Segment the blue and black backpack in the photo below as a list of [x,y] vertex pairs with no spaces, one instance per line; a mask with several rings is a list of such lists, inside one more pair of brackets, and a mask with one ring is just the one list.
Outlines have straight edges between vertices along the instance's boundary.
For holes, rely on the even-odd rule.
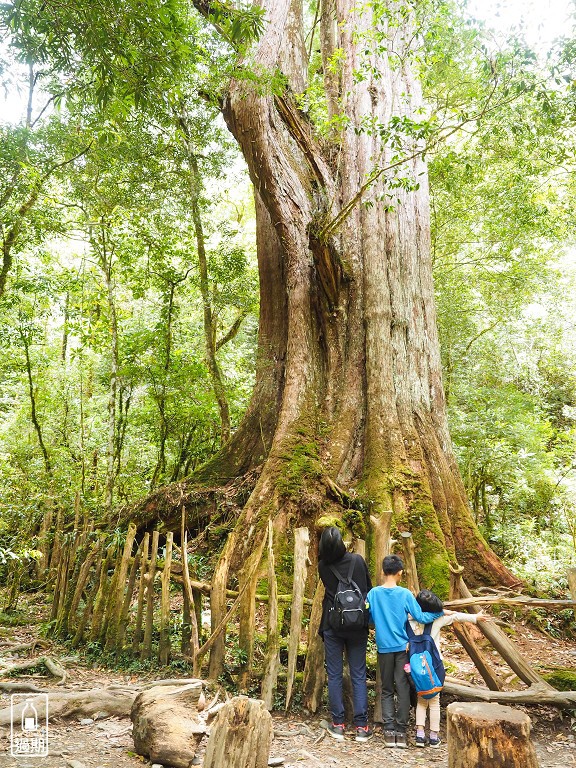
[[432,623],[425,624],[423,634],[419,635],[415,634],[408,621],[405,627],[409,638],[408,653],[410,668],[410,673],[418,696],[427,699],[433,698],[443,689],[445,678],[445,669],[436,644],[431,636]]

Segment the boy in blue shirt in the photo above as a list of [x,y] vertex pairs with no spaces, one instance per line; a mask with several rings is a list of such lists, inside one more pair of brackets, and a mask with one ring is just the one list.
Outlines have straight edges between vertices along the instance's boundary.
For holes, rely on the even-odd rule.
[[[387,747],[407,748],[406,733],[410,711],[410,692],[408,679],[403,667],[408,661],[406,650],[408,640],[406,622],[409,614],[417,621],[424,624],[431,622],[443,614],[423,612],[412,594],[408,589],[398,586],[402,576],[404,567],[402,559],[396,555],[389,555],[383,559],[384,584],[370,590],[367,596],[367,601],[375,628],[378,662],[382,686],[381,700],[385,743]],[[396,707],[394,700],[394,688],[396,688],[397,700]]]

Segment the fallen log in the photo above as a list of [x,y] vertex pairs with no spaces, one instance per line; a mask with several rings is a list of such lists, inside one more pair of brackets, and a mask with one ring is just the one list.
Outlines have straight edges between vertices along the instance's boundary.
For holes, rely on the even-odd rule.
[[508,704],[543,704],[572,709],[576,708],[576,691],[558,691],[552,688],[535,683],[525,690],[517,691],[491,691],[487,689],[453,682],[446,679],[443,691],[447,694],[468,701],[478,701]]
[[0,691],[7,693],[22,692],[28,692],[41,693],[43,690],[32,684],[17,682],[12,683],[8,682],[0,682]]
[[202,680],[196,680],[186,685],[166,685],[156,686],[140,693],[135,698],[130,714],[133,725],[133,736],[136,753],[149,758],[152,763],[158,763],[176,768],[188,768],[195,756],[198,744],[208,729],[204,720],[199,717],[198,703],[203,690]]
[[39,666],[44,665],[49,672],[55,677],[60,679],[57,685],[61,685],[66,682],[67,674],[66,670],[55,661],[49,657],[44,656],[12,664],[5,664],[0,667],[0,675],[7,675],[31,669]]
[[[97,714],[102,718],[111,716],[128,717],[134,700],[139,691],[132,688],[117,687],[90,689],[92,690],[67,692],[43,691],[48,694],[49,719],[72,717],[72,716],[93,717]],[[0,710],[0,727],[9,726],[11,721],[11,707]],[[14,708],[14,717],[20,717],[24,703]],[[43,703],[38,703],[38,715],[43,716]]]
[[468,597],[460,599],[447,601],[444,604],[446,608],[455,609],[479,605],[512,605],[534,607],[538,607],[557,608],[562,609],[568,607],[576,609],[576,601],[565,599],[548,599],[532,598],[519,595],[515,596],[490,596]]
[[477,766],[490,766],[490,768],[539,768],[534,747],[530,739],[531,720],[525,713],[512,708],[493,704],[479,704],[453,703],[447,708],[448,768],[477,768]]

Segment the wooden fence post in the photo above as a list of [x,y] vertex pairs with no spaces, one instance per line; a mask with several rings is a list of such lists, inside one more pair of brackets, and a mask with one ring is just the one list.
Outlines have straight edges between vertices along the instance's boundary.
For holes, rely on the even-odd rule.
[[142,639],[142,626],[144,602],[144,592],[146,583],[148,564],[148,558],[150,535],[149,532],[145,533],[142,545],[142,557],[140,567],[140,577],[139,582],[137,604],[136,623],[133,638],[132,649],[134,653],[138,653]]
[[156,566],[159,537],[159,532],[155,530],[152,536],[151,552],[146,583],[146,619],[143,642],[140,657],[143,660],[150,657],[151,653],[153,628],[154,608],[154,579],[156,570]]
[[310,539],[308,528],[302,527],[295,530],[294,557],[294,567],[290,633],[288,651],[286,709],[288,709],[291,698],[301,632],[304,598],[304,591],[307,574],[308,551]]
[[166,539],[166,547],[165,562],[161,578],[162,589],[161,594],[161,612],[160,631],[159,650],[158,657],[161,665],[167,665],[169,660],[171,643],[170,642],[170,579],[172,555],[173,543],[173,532],[168,532]]
[[417,571],[415,555],[415,547],[411,532],[403,531],[400,535],[402,543],[404,558],[405,572],[408,589],[415,595],[420,591],[419,582]]
[[276,687],[278,673],[280,664],[279,651],[280,636],[278,618],[277,581],[275,571],[275,561],[273,545],[273,532],[272,519],[268,520],[268,577],[269,593],[267,635],[267,650],[261,687],[261,697],[268,711],[273,708],[273,694]]

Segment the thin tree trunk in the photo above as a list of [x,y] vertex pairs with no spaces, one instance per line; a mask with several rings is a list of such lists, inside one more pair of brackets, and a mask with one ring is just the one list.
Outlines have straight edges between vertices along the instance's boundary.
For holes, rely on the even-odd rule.
[[46,472],[48,476],[51,476],[52,470],[50,461],[43,437],[41,426],[38,419],[36,403],[36,395],[33,380],[32,369],[29,346],[29,339],[20,326],[19,331],[25,354],[26,367],[31,408],[31,419],[36,433],[43,457]]

